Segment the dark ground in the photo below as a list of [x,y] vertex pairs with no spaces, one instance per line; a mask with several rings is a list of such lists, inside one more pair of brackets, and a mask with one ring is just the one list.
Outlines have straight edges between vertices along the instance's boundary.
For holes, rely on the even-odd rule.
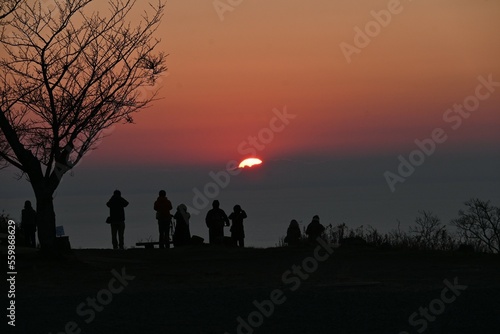
[[[364,249],[338,249],[315,269],[311,257],[304,263],[311,266],[309,277],[303,280],[291,272],[283,279],[283,274],[314,254],[314,248],[290,249],[286,248],[248,249],[213,248],[201,247],[164,250],[131,249],[123,251],[101,250],[75,250],[63,260],[46,260],[37,253],[17,254],[17,333],[231,333],[402,333],[418,333],[427,322],[425,333],[500,333],[500,257],[491,255]],[[467,286],[454,301],[447,304],[440,302],[442,290],[446,287],[444,280],[454,282],[456,277],[458,284]],[[274,289],[282,289],[281,304],[266,309],[269,317],[262,317],[253,303],[269,299]],[[110,294],[108,284],[113,278],[112,269],[128,274],[127,286],[119,293]],[[429,308],[430,303],[439,314],[427,321],[418,314],[414,319],[414,327],[409,322],[409,317],[421,307]],[[87,298],[95,298],[97,294],[105,304],[99,312],[91,311]],[[257,327],[238,328],[238,316]],[[111,288],[118,289],[122,285],[113,279]],[[444,297],[452,299],[454,293],[447,291]],[[328,254],[322,250],[320,256]]]

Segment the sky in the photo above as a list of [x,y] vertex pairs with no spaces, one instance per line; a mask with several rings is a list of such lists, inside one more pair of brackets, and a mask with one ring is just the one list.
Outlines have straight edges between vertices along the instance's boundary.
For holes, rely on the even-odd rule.
[[[500,206],[500,158],[500,45],[498,41],[500,2],[471,0],[356,1],[348,0],[276,0],[230,1],[168,0],[164,19],[157,31],[161,50],[169,54],[167,61],[168,71],[157,84],[159,100],[134,116],[135,124],[117,125],[63,182],[57,193],[56,204],[59,219],[75,237],[79,246],[102,246],[82,236],[86,221],[100,222],[107,212],[101,206],[117,187],[141,204],[130,209],[131,226],[144,237],[155,232],[151,204],[160,188],[165,187],[175,206],[184,201],[196,213],[192,229],[204,236],[203,217],[209,206],[196,202],[196,189],[209,200],[218,197],[228,213],[236,201],[248,210],[248,239],[258,245],[273,245],[292,217],[306,224],[314,214],[320,214],[324,223],[352,222],[353,227],[370,223],[382,229],[394,228],[400,219],[407,226],[421,209],[434,210],[446,224],[469,198],[479,197]],[[3,185],[0,195],[6,211],[16,217],[25,198],[33,197],[26,182],[14,180],[12,170],[0,172]],[[226,171],[227,164],[255,154],[265,162],[259,168],[232,175]],[[144,88],[140,93],[151,94],[152,90]],[[230,175],[228,185],[221,175]]]
[[[392,153],[412,149],[414,139],[428,136],[432,129],[441,125],[444,111],[474,93],[478,76],[499,75],[500,45],[497,41],[499,3],[494,1],[401,1],[398,14],[391,14],[388,25],[380,30],[360,52],[351,54],[349,64],[340,46],[344,42],[355,47],[355,27],[363,29],[374,19],[372,12],[388,11],[388,1],[243,1],[231,11],[226,11],[219,16],[212,1],[189,1],[168,1],[166,16],[158,31],[164,49],[168,54],[168,75],[160,81],[160,95],[163,99],[135,117],[137,126],[118,127],[119,131],[103,144],[114,150],[113,160],[128,159],[120,147],[125,147],[138,160],[159,163],[216,163],[238,155],[237,147],[243,140],[268,126],[274,108],[281,109],[286,106],[297,118],[259,154],[267,158],[307,154],[334,156]],[[470,119],[451,144],[459,149],[478,145],[492,147],[497,136],[499,93],[480,104],[480,115]],[[130,135],[142,137],[156,149],[144,150],[142,141],[130,142]]]

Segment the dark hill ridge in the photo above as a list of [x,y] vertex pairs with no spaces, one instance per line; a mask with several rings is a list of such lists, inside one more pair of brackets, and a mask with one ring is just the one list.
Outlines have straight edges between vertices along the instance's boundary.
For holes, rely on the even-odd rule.
[[44,260],[36,253],[18,255],[17,333],[100,333],[303,333],[414,333],[427,326],[425,333],[497,333],[500,323],[500,258],[492,255],[364,249],[337,249],[330,255],[329,250],[309,248],[232,249],[228,248],[194,247],[185,249],[155,250],[133,249],[122,251],[89,249],[75,250],[63,260]]

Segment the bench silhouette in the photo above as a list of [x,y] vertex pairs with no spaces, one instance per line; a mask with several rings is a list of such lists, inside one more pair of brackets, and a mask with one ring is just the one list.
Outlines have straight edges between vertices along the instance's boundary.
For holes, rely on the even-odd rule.
[[137,241],[136,246],[144,246],[146,250],[147,249],[154,249],[155,247],[155,245],[160,245],[160,243],[158,242],[138,242]]
[[[154,249],[155,247],[155,245],[160,245],[160,243],[158,242],[138,242],[137,241],[136,246],[142,246],[146,248],[144,249]],[[194,235],[191,237],[190,244],[193,245],[203,245],[204,239],[201,237]],[[172,240],[170,240],[170,247],[172,247],[172,246],[176,247]],[[231,240],[229,237],[228,240]]]

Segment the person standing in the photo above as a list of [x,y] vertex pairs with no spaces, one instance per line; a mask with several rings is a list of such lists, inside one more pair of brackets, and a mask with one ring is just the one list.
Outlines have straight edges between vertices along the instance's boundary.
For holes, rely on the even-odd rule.
[[22,209],[21,218],[21,228],[24,232],[25,242],[28,247],[36,248],[36,212],[33,208],[31,203],[28,199],[27,201],[25,201],[24,209]]
[[111,228],[113,249],[124,249],[124,241],[125,219],[125,212],[124,208],[128,206],[129,202],[122,197],[120,190],[115,190],[112,196],[106,205],[110,208],[110,214],[109,216]]
[[318,215],[315,215],[312,220],[310,224],[307,226],[306,233],[308,236],[308,241],[311,243],[315,243],[317,239],[317,238],[321,236],[325,229],[325,227],[320,223],[320,219]]
[[229,220],[225,212],[220,208],[220,204],[218,200],[214,200],[212,204],[212,209],[207,212],[206,219],[206,224],[209,229],[209,244],[223,244],[224,236],[224,225],[229,226]]
[[228,217],[232,222],[231,229],[230,227],[231,235],[234,244],[240,247],[244,247],[244,240],[245,236],[244,231],[243,221],[247,216],[246,211],[242,210],[240,205],[235,205],[232,212]]
[[180,204],[177,208],[177,210],[174,216],[175,222],[176,220],[175,231],[173,237],[174,247],[183,246],[189,244],[191,238],[189,224],[190,214],[187,210],[186,204]]
[[169,248],[170,246],[169,229],[170,231],[171,217],[170,210],[172,209],[172,205],[170,201],[166,196],[166,192],[163,190],[159,190],[159,196],[154,204],[154,209],[156,212],[156,218],[158,222],[159,234],[159,238],[160,248]]
[[295,219],[291,220],[291,221],[287,230],[287,234],[284,240],[285,244],[286,243],[290,246],[298,246],[300,243],[302,236],[300,228],[298,223]]

